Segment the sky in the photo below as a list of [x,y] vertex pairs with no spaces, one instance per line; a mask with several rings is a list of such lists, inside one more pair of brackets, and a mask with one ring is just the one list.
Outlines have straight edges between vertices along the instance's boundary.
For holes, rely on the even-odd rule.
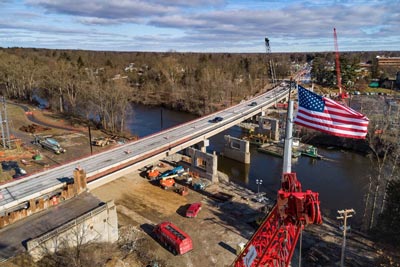
[[265,38],[269,39],[271,52],[309,52],[334,51],[333,27],[337,31],[339,51],[400,51],[400,0],[312,0],[308,1],[276,0],[109,0],[0,0],[0,47],[28,47],[58,49],[71,49],[119,51],[191,52],[266,53]]

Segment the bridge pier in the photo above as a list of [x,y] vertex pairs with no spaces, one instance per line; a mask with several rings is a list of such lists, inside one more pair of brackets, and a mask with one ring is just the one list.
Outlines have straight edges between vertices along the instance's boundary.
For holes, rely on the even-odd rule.
[[226,135],[224,137],[225,141],[224,152],[223,151],[224,156],[229,158],[243,163],[248,164],[250,163],[250,156],[249,143],[248,141]]
[[218,172],[217,168],[218,164],[218,158],[214,150],[212,155],[190,147],[186,149],[187,155],[191,158],[189,164],[190,171],[198,173],[202,177],[207,179],[214,183],[218,182]]
[[262,117],[260,117],[258,123],[259,127],[256,129],[258,129],[258,133],[266,136],[275,141],[279,141],[280,136],[279,131],[279,120],[274,118]]

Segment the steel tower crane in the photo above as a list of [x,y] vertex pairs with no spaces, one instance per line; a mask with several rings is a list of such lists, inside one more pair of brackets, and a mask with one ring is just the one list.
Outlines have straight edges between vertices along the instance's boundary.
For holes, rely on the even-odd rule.
[[[268,62],[270,75],[272,84],[273,84],[273,87],[275,87],[277,82],[276,75],[272,59],[270,57]],[[265,42],[266,52],[269,56],[271,54],[271,50],[269,42],[269,40],[266,36],[265,38]]]
[[348,98],[348,96],[344,89],[342,87],[341,78],[340,63],[339,56],[339,52],[337,38],[336,28],[334,28],[334,38],[335,56],[336,73],[337,81],[337,85],[339,89],[339,95],[340,99],[344,99]]

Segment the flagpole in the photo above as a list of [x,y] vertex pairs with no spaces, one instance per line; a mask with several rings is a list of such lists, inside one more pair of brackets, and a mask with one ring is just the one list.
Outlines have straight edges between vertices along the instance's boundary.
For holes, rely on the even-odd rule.
[[291,171],[292,146],[292,141],[293,121],[293,102],[290,98],[290,93],[292,89],[292,82],[290,85],[289,98],[289,102],[287,115],[287,119],[285,133],[284,153],[283,158],[283,174],[286,173],[290,173]]

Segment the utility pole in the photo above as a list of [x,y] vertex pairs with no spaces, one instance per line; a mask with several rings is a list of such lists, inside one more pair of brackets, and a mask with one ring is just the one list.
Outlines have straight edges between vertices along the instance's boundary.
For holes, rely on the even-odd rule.
[[348,209],[344,210],[340,210],[336,211],[339,213],[340,216],[336,218],[343,221],[343,239],[341,253],[341,258],[340,267],[344,267],[344,261],[345,255],[344,257],[345,252],[346,240],[347,225],[347,218],[351,218],[355,213],[354,209]]
[[91,155],[93,155],[92,140],[91,132],[90,123],[88,123],[88,128],[89,142],[90,147]]
[[162,131],[163,128],[163,107],[161,107],[160,112],[160,127]]

